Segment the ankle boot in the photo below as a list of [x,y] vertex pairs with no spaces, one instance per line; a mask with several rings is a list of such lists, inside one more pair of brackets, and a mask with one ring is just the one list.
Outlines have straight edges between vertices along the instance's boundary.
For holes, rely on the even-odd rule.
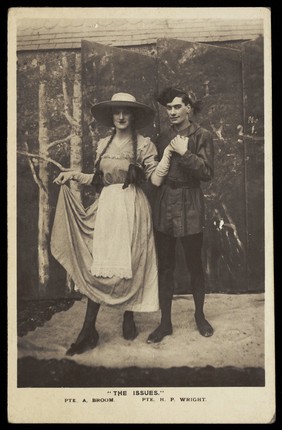
[[197,314],[195,312],[195,319],[198,330],[202,336],[207,337],[209,337],[213,335],[214,331],[213,327],[210,324],[205,318],[204,314],[203,313]]
[[132,311],[126,311],[124,312],[122,329],[123,331],[123,335],[124,339],[129,340],[133,340],[137,337],[138,333],[134,320],[134,316]]
[[79,334],[75,343],[73,343],[67,351],[66,354],[71,356],[75,354],[80,354],[90,349],[95,348],[98,342],[99,336],[95,326],[97,315],[101,304],[98,304],[89,299],[88,299],[86,312],[84,321],[83,326]]

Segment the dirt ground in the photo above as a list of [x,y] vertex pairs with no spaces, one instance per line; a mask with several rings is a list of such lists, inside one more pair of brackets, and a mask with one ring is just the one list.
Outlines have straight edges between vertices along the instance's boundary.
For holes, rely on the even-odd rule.
[[[92,367],[67,358],[55,359],[42,359],[30,356],[24,356],[18,359],[18,387],[142,387],[173,387],[177,386],[190,387],[225,387],[264,386],[265,380],[264,366],[258,365],[241,367],[227,365],[218,367],[210,365],[200,366],[175,366],[168,368],[155,367],[145,368],[137,366],[113,367],[99,365]],[[78,307],[78,300],[65,299],[67,300],[55,300],[27,301],[18,303],[18,336],[23,339],[26,334],[33,332],[36,328],[44,326],[54,315],[72,308],[74,304]]]

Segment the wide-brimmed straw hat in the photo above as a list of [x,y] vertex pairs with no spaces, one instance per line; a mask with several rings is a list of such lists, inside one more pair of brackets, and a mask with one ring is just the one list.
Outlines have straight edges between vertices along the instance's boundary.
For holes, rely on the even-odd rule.
[[127,107],[132,109],[134,117],[134,124],[137,129],[144,127],[153,121],[155,114],[155,110],[145,104],[136,101],[135,97],[128,93],[124,93],[120,92],[113,95],[111,100],[98,103],[91,108],[92,114],[97,121],[106,126],[111,127],[113,126],[113,113],[112,108],[117,107]]

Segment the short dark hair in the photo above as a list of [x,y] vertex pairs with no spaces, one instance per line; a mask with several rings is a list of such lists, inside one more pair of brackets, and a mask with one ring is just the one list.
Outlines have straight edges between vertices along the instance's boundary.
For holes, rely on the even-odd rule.
[[175,87],[168,87],[161,91],[161,93],[157,96],[157,100],[161,105],[165,106],[169,103],[176,97],[180,97],[185,105],[191,104],[189,105],[194,109],[194,113],[196,113],[200,111],[201,107],[201,102],[195,98],[194,93],[192,98],[186,91],[181,88]]
[[185,105],[189,104],[193,105],[186,91],[180,88],[173,87],[169,87],[167,88],[166,88],[158,95],[157,100],[161,105],[166,106],[168,102],[169,103],[176,97],[180,97]]

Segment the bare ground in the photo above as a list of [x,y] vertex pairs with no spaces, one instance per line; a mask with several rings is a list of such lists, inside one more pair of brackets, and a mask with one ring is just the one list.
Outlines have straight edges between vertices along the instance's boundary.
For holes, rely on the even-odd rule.
[[[172,387],[179,386],[188,387],[224,387],[265,386],[265,376],[264,369],[257,367],[251,367],[239,368],[230,366],[220,367],[207,366],[203,367],[172,367],[168,369],[158,368],[149,368],[129,367],[123,368],[89,367],[67,359],[56,360],[56,359],[41,360],[31,357],[23,357],[18,360],[18,387],[147,387]],[[26,301],[18,303],[18,336],[21,337],[40,326],[44,325],[55,313],[68,310],[76,300],[68,299],[54,300]]]

